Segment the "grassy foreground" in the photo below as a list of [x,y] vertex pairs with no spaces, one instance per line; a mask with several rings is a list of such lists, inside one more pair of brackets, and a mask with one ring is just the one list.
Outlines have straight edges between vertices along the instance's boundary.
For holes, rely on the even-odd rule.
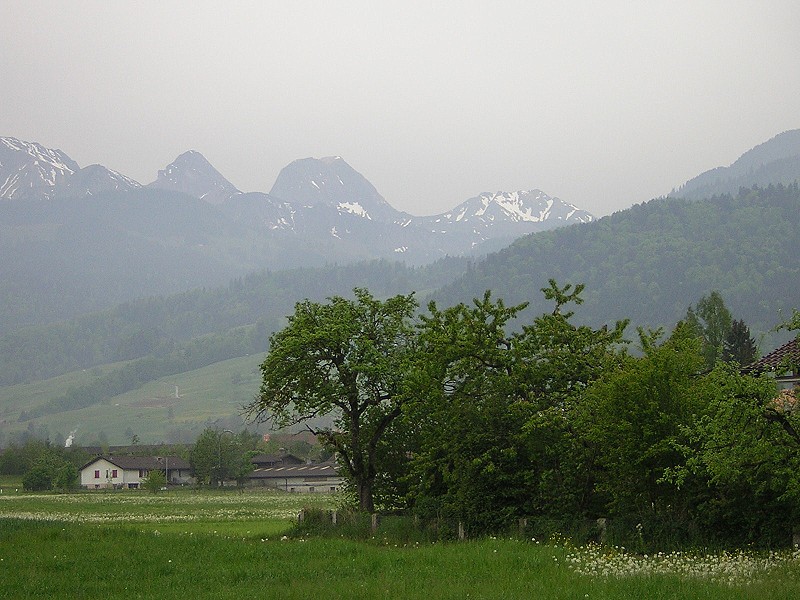
[[[372,544],[341,539],[294,539],[283,536],[292,525],[285,513],[293,513],[308,497],[261,493],[227,494],[174,493],[156,497],[140,493],[15,496],[0,500],[0,598],[242,598],[307,598],[311,596],[338,598],[556,598],[800,598],[800,564],[791,559],[757,571],[748,579],[728,583],[692,575],[629,570],[628,562],[604,574],[592,571],[592,561],[613,565],[601,551],[587,556],[563,546],[538,544],[529,540],[496,539],[444,544],[398,546],[378,535]],[[335,501],[331,498],[316,498],[321,505]]]

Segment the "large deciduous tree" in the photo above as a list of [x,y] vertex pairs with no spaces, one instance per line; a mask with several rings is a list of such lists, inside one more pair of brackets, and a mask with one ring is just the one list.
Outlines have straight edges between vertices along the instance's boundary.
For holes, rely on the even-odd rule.
[[430,316],[423,318],[419,341],[422,368],[416,373],[428,373],[423,383],[426,401],[412,405],[411,415],[418,425],[420,445],[410,464],[411,498],[416,511],[424,516],[449,516],[463,521],[474,531],[491,531],[503,527],[511,517],[541,513],[547,497],[559,497],[553,507],[573,506],[566,496],[576,486],[566,483],[579,475],[565,455],[574,437],[564,416],[579,392],[619,360],[617,345],[621,341],[626,322],[598,329],[573,325],[567,305],[581,303],[582,285],[559,287],[552,279],[543,294],[555,303],[552,313],[540,316],[515,331],[509,331],[527,305],[506,307],[501,300],[493,300],[488,292],[470,306],[462,304],[441,311],[430,304]]
[[[286,327],[270,336],[270,351],[261,366],[262,382],[259,394],[248,408],[251,417],[281,427],[303,423],[337,454],[343,471],[357,492],[359,510],[374,511],[373,488],[381,468],[378,449],[384,435],[408,399],[405,382],[410,352],[415,336],[412,320],[417,307],[413,294],[396,296],[383,301],[376,299],[365,289],[355,288],[353,300],[334,296],[325,304],[307,301],[297,303]],[[333,417],[334,427],[315,427],[310,420],[325,416]]]
[[680,323],[669,338],[659,345],[661,330],[650,332],[639,331],[642,356],[628,358],[620,369],[606,373],[582,394],[581,401],[569,415],[569,420],[580,435],[592,476],[593,492],[599,501],[595,506],[605,513],[596,515],[629,520],[651,530],[655,523],[685,526],[678,518],[688,511],[686,504],[692,500],[664,480],[666,472],[682,464],[682,455],[674,448],[683,428],[703,406],[699,398],[702,381],[698,376],[705,366],[700,341],[685,323]]
[[193,476],[199,484],[203,485],[215,482],[219,485],[228,480],[236,480],[238,485],[242,485],[247,479],[252,468],[250,460],[258,438],[245,430],[237,434],[229,430],[221,430],[213,428],[206,428],[197,439],[190,453],[190,463]]

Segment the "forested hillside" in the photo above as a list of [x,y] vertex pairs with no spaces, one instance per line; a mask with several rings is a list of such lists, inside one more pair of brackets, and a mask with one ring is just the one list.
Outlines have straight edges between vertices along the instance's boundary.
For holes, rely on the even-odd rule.
[[730,166],[711,169],[690,180],[672,192],[670,196],[692,199],[704,199],[717,195],[737,193],[740,187],[750,188],[755,185],[761,187],[780,184],[790,185],[800,180],[800,130],[796,129],[784,132],[746,152]]
[[256,273],[235,279],[229,285],[217,288],[195,290],[167,297],[154,297],[121,304],[113,309],[57,324],[23,329],[0,335],[0,386],[50,377],[70,371],[113,362],[149,358],[140,362],[138,381],[142,383],[156,377],[192,369],[217,361],[265,350],[269,333],[280,327],[296,302],[306,298],[321,300],[332,295],[347,295],[355,286],[369,286],[376,294],[387,295],[414,290],[423,294],[460,275],[466,268],[466,259],[444,259],[425,267],[412,268],[400,263],[381,260],[341,266]]
[[714,289],[719,291],[735,317],[746,321],[755,335],[769,331],[800,302],[800,190],[794,186],[769,186],[764,189],[743,189],[735,197],[721,196],[703,202],[669,198],[656,199],[585,225],[579,225],[525,237],[474,266],[462,277],[435,295],[442,304],[448,305],[478,297],[487,289],[510,303],[532,301],[534,314],[547,309],[539,291],[549,279],[586,284],[585,303],[575,309],[578,317],[589,324],[602,324],[629,317],[633,325],[670,326],[685,315],[687,307]]
[[[253,274],[235,279],[227,286],[135,301],[105,311],[58,324],[7,332],[0,337],[1,384],[7,386],[89,368],[80,384],[37,397],[34,404],[1,413],[9,430],[35,426],[38,420],[49,419],[52,430],[70,431],[76,410],[100,405],[153,381],[193,371],[223,360],[266,351],[269,333],[282,327],[297,301],[307,298],[315,302],[333,295],[350,296],[354,287],[367,287],[378,297],[414,291],[423,308],[428,298],[435,298],[441,308],[472,300],[489,290],[508,305],[531,301],[527,314],[542,314],[551,310],[540,291],[551,278],[561,283],[585,284],[584,303],[575,307],[575,320],[595,327],[630,318],[629,336],[634,336],[634,326],[671,326],[686,315],[687,308],[716,289],[735,319],[745,322],[764,352],[779,341],[771,330],[798,306],[800,295],[800,190],[794,185],[742,190],[736,197],[723,196],[700,202],[667,198],[654,200],[591,223],[528,236],[477,264],[461,259],[444,259],[430,266],[416,269],[384,260],[346,266]],[[202,423],[209,415],[185,414],[186,423]],[[62,412],[66,420],[62,423],[53,419]],[[19,390],[12,393],[16,399],[26,392]]]

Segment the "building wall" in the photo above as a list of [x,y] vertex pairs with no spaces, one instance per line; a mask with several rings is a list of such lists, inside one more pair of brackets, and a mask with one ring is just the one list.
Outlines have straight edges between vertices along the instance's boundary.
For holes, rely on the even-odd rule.
[[343,482],[341,477],[335,477],[316,479],[301,477],[267,478],[261,478],[251,480],[257,485],[272,487],[289,492],[300,493],[326,493],[340,490]]
[[124,470],[104,459],[98,459],[86,467],[81,472],[81,486],[91,489],[100,489],[123,485],[125,476]]
[[[127,488],[141,488],[149,473],[149,469],[123,469],[102,458],[95,461],[81,471],[81,486],[90,489],[101,489],[118,487]],[[168,483],[179,484],[193,483],[189,469],[177,469],[169,468]],[[95,476],[95,471],[99,471],[99,478]]]

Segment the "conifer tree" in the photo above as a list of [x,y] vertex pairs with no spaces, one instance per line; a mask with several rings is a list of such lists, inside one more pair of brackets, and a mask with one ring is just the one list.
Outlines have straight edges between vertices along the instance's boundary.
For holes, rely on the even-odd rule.
[[722,359],[726,362],[736,362],[741,366],[747,365],[753,362],[757,357],[757,350],[755,340],[751,335],[748,327],[743,320],[733,320],[730,328],[723,342],[723,352]]

